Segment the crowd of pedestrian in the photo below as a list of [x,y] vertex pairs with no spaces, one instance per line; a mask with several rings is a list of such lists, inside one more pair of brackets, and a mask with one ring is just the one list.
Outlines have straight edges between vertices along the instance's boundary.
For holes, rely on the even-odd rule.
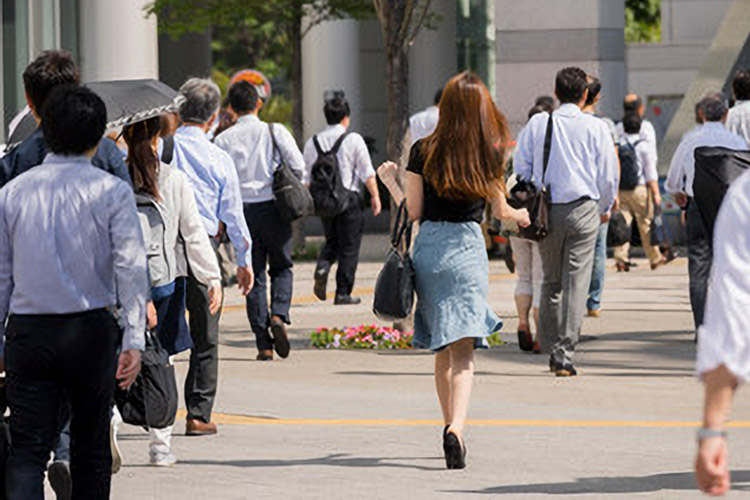
[[[337,94],[322,103],[327,126],[300,148],[284,124],[261,121],[265,93],[243,79],[230,85],[224,102],[216,83],[193,77],[181,87],[174,112],[132,121],[106,138],[107,110],[100,96],[80,85],[78,69],[68,53],[48,50],[36,58],[23,73],[27,100],[39,128],[0,159],[0,366],[6,373],[10,442],[5,481],[8,499],[42,499],[45,473],[59,498],[109,498],[111,477],[122,465],[116,433],[124,417],[113,402],[116,389],[125,391],[138,379],[143,351],[156,344],[169,357],[191,350],[184,388],[187,436],[202,436],[219,432],[211,416],[218,385],[219,324],[224,296],[219,250],[227,242],[236,261],[236,283],[246,299],[247,315],[261,362],[288,357],[293,287],[292,220],[278,204],[278,171],[290,171],[307,193],[326,235],[313,276],[315,297],[339,306],[359,304],[354,289],[368,197],[373,217],[383,209],[377,177],[419,229],[412,252],[417,302],[413,315],[414,346],[435,352],[435,386],[444,421],[443,446],[447,469],[464,469],[468,450],[464,435],[474,374],[474,354],[503,323],[489,305],[489,263],[481,224],[489,217],[509,222],[518,280],[515,292],[520,349],[549,356],[549,370],[560,378],[578,375],[574,355],[585,317],[601,315],[609,221],[618,212],[629,226],[634,219],[652,271],[674,258],[655,238],[655,219],[661,212],[656,135],[641,97],[627,94],[618,124],[598,113],[604,87],[599,79],[573,66],[558,71],[554,83],[555,97],[537,98],[513,147],[509,125],[484,83],[470,71],[455,76],[435,95],[434,104],[410,119],[410,155],[402,175],[398,164],[386,161],[375,171],[364,138],[350,129],[351,109],[345,97]],[[721,93],[710,93],[696,104],[696,127],[686,134],[673,156],[665,188],[686,211],[691,306],[699,335],[698,370],[706,384],[708,402],[697,465],[700,487],[719,494],[728,487],[723,421],[734,388],[748,376],[748,334],[743,327],[743,305],[750,301],[750,286],[745,225],[749,224],[747,175],[732,186],[716,222],[715,239],[695,201],[696,151],[707,146],[746,151],[750,124],[750,72],[741,69],[734,78],[734,108]],[[176,405],[161,425],[150,425],[149,462],[155,466],[170,466],[178,461],[170,449]],[[628,272],[633,266],[628,241],[613,249],[617,271]],[[512,187],[520,182],[533,192],[538,204],[518,206]],[[329,273],[337,265],[333,297],[328,294]],[[512,158],[512,177],[505,171]]]

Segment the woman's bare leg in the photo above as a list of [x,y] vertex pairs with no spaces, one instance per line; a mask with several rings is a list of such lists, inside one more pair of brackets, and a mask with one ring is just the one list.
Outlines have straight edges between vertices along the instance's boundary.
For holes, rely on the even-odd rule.
[[451,359],[451,352],[450,347],[439,351],[435,355],[435,382],[438,396],[443,416],[444,423],[447,427],[452,424],[451,401],[451,384],[452,380]]
[[450,425],[450,430],[454,433],[462,440],[463,433],[467,418],[473,381],[474,363],[474,344],[475,340],[472,338],[467,338],[456,342],[449,347],[451,354],[451,411],[452,421]]

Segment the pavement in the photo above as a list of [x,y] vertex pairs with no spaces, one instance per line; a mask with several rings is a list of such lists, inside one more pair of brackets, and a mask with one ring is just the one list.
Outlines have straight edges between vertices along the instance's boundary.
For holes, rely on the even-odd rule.
[[[702,388],[693,375],[694,343],[687,288],[687,264],[679,260],[653,273],[644,262],[630,274],[608,270],[602,318],[585,320],[577,362],[581,376],[560,380],[548,373],[546,357],[520,353],[515,341],[514,278],[501,262],[491,262],[490,300],[504,320],[507,344],[476,353],[476,376],[467,438],[468,469],[447,472],[442,458],[440,413],[433,386],[431,353],[419,351],[342,351],[309,349],[309,334],[317,328],[378,323],[371,311],[372,288],[379,266],[369,262],[360,267],[356,292],[364,298],[362,306],[333,306],[331,301],[322,304],[312,297],[312,264],[297,265],[291,337],[294,351],[287,361],[255,362],[256,351],[238,292],[229,290],[222,322],[220,380],[214,418],[221,431],[214,437],[184,438],[184,420],[178,419],[172,445],[180,463],[170,468],[148,467],[148,435],[141,429],[126,426],[121,436],[125,467],[113,479],[113,499],[484,499],[579,499],[697,499],[692,472],[694,433],[701,415]],[[750,441],[750,399],[739,394],[730,441],[735,489],[728,498],[750,498],[750,447],[739,444]],[[177,361],[178,380],[185,380],[186,355]]]

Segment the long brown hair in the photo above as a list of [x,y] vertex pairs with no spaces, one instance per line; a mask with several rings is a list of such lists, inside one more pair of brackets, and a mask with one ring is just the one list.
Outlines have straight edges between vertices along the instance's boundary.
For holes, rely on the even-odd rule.
[[134,191],[148,194],[159,200],[158,180],[160,161],[152,146],[153,138],[159,135],[162,125],[159,117],[154,117],[147,120],[126,126],[123,131],[123,137],[128,146],[128,152],[127,163],[129,172],[133,185]]
[[446,86],[439,104],[440,118],[435,132],[423,141],[422,150],[425,159],[424,176],[432,185],[441,197],[456,199],[493,198],[498,187],[505,191],[504,178],[506,148],[509,141],[509,128],[505,117],[496,106],[487,88],[479,77],[469,72],[463,72],[450,80]]

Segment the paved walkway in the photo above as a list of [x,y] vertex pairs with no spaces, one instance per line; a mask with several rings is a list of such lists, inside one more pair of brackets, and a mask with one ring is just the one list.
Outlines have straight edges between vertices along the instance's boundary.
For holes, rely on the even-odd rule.
[[[312,265],[297,266],[292,356],[286,361],[256,363],[254,342],[249,333],[240,296],[230,292],[222,325],[221,372],[215,419],[220,425],[220,435],[204,438],[184,438],[184,421],[178,421],[172,446],[181,462],[170,470],[147,467],[147,434],[138,428],[126,427],[122,440],[126,467],[113,479],[113,499],[257,499],[262,498],[311,499],[624,498],[682,499],[701,498],[694,490],[691,467],[701,403],[701,387],[692,375],[694,349],[687,293],[686,262],[680,260],[656,272],[645,271],[645,263],[629,274],[608,273],[603,317],[586,320],[578,360],[581,377],[557,380],[547,372],[545,357],[522,354],[514,343],[513,280],[502,263],[492,263],[491,298],[495,309],[506,319],[507,345],[478,353],[476,381],[468,437],[468,470],[446,471],[442,462],[439,412],[432,381],[432,356],[425,352],[368,352],[312,350],[306,347],[310,332],[321,326],[345,326],[376,322],[371,310],[371,292],[378,265],[362,265],[357,287],[365,300],[361,306],[341,308],[312,299]],[[741,444],[750,438],[750,399],[740,395],[731,437],[736,498],[750,497],[750,448]],[[177,364],[181,381],[187,365],[183,356]]]

